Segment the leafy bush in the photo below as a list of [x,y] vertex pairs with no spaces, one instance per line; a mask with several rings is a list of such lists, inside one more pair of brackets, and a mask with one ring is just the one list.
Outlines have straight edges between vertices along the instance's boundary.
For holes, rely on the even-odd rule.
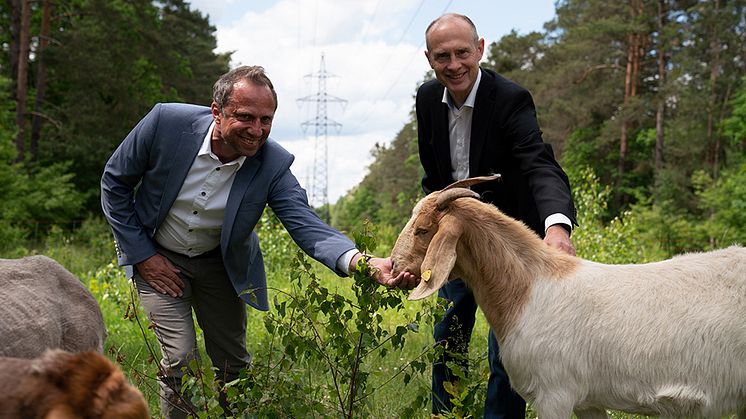
[[[427,310],[417,312],[403,324],[387,326],[383,314],[402,310],[406,294],[399,290],[382,287],[369,279],[370,266],[363,262],[359,265],[351,287],[355,297],[348,297],[324,287],[310,260],[299,250],[290,265],[291,286],[289,290],[275,289],[274,308],[264,319],[265,330],[251,369],[244,371],[239,379],[227,384],[224,390],[233,410],[241,416],[277,417],[338,416],[349,417],[370,414],[377,408],[373,400],[377,391],[396,378],[398,385],[407,385],[415,375],[423,374],[429,364],[427,356],[429,349],[415,359],[405,361],[393,375],[378,375],[377,369],[388,354],[402,350],[409,334],[419,332],[419,323],[431,320]],[[210,382],[198,373],[185,380],[186,390],[195,405],[203,407],[209,417],[223,413],[220,405],[208,400],[218,392],[203,383]],[[358,235],[358,249],[370,249],[376,244],[368,234]],[[411,410],[421,409],[427,398],[424,390],[422,395],[412,401]]]
[[59,164],[39,169],[28,173],[22,164],[7,163],[14,153],[8,151],[8,142],[0,145],[0,176],[3,180],[0,190],[0,217],[3,221],[0,225],[0,251],[13,254],[26,253],[19,250],[20,244],[32,234],[36,237],[45,235],[54,225],[67,225],[78,217],[84,200],[83,194],[76,191],[72,182],[73,175],[67,172],[69,165]]
[[705,171],[699,171],[693,176],[700,208],[704,211],[707,218],[701,222],[709,238],[709,246],[714,248],[727,246],[737,243],[746,244],[746,159],[725,170],[717,180],[713,180]]
[[572,180],[574,201],[577,209],[577,215],[579,226],[574,229],[572,237],[578,256],[603,263],[636,263],[662,259],[667,255],[661,251],[660,246],[645,240],[641,232],[641,220],[638,211],[628,210],[606,222],[604,220],[612,189],[608,186],[602,186],[591,168],[586,168],[579,171]]

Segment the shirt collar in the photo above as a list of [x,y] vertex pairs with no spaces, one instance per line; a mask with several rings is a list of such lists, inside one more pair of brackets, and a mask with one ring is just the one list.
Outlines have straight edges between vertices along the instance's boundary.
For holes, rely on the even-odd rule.
[[[199,150],[197,156],[203,156],[208,155],[215,160],[220,161],[220,159],[212,152],[211,141],[212,134],[215,126],[215,122],[213,121],[208,129],[207,133]],[[236,162],[240,168],[247,157],[242,155],[232,161],[227,163],[228,164]]]
[[[473,108],[475,103],[476,95],[481,79],[481,69],[480,69],[476,80],[473,86],[462,107],[467,106]],[[458,110],[453,103],[451,98],[446,87],[444,89],[442,100],[443,104],[444,103],[453,111]]]

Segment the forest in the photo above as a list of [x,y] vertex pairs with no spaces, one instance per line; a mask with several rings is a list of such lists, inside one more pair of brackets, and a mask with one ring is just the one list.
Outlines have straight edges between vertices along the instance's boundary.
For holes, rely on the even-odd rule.
[[[569,176],[580,220],[572,238],[580,256],[607,263],[647,262],[683,253],[746,243],[746,0],[626,0],[619,2],[592,0],[557,0],[554,18],[541,31],[524,34],[512,32],[488,46],[483,65],[531,90],[544,136]],[[128,377],[145,387],[154,387],[142,371],[155,368],[126,336],[139,338],[136,326],[120,324],[123,311],[133,321],[126,281],[114,265],[114,245],[100,211],[99,182],[104,163],[134,124],[158,101],[208,104],[214,79],[231,67],[231,53],[216,53],[215,26],[185,0],[6,0],[0,4],[0,93],[5,99],[0,104],[0,258],[14,258],[37,253],[50,254],[82,278],[100,300],[111,321],[109,355],[117,359],[128,357]],[[363,231],[379,253],[387,253],[421,195],[415,112],[394,138],[382,139],[371,152],[374,158],[362,182],[328,208],[333,226],[354,236]],[[269,210],[259,228],[270,278],[281,277],[287,286],[278,295],[324,294],[312,263],[300,256]],[[353,411],[376,415],[401,415],[406,408],[422,413],[426,392],[413,392],[411,405],[377,399],[379,411],[357,395],[359,388],[342,398],[336,410],[321,402],[308,403],[301,411],[260,413],[260,406],[282,406],[294,390],[242,398],[243,408],[260,416],[313,414],[351,417]],[[370,348],[378,348],[379,339],[402,351],[406,333],[415,333],[424,320],[402,301],[406,295],[362,288],[382,299],[350,305],[375,311],[390,308],[402,314],[392,332],[370,329]],[[293,297],[287,303],[275,299],[279,312],[253,325],[281,342],[285,354],[296,353],[304,342],[299,334],[278,336],[278,325],[300,321],[290,315]],[[475,373],[475,385],[464,389],[465,414],[480,414],[473,395],[484,394],[484,381]],[[293,373],[282,385],[302,386],[304,372]],[[407,364],[413,374],[426,368],[413,354]],[[330,317],[338,317],[326,303],[316,307]],[[260,355],[277,348],[256,343]],[[309,400],[332,390],[314,388]],[[411,347],[403,358],[422,350]],[[279,359],[277,368],[293,368]],[[207,413],[218,407],[204,402]],[[309,363],[323,361],[306,354]],[[428,377],[418,381],[426,391]]]

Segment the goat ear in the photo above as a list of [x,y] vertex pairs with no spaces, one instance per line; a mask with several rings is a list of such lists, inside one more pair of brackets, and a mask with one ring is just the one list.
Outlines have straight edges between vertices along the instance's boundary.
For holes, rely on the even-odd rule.
[[461,234],[461,228],[460,224],[455,217],[445,216],[441,219],[438,232],[433,237],[428,247],[421,266],[421,279],[418,285],[413,291],[408,298],[410,300],[418,300],[429,296],[441,288],[448,280],[456,260],[456,247]]

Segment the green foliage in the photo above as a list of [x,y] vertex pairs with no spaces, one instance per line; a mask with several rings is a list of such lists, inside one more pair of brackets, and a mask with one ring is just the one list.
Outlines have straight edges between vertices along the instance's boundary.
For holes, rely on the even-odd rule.
[[722,247],[738,243],[746,243],[746,161],[743,161],[733,167],[724,171],[721,177],[715,181],[706,173],[702,171],[698,172],[694,175],[694,183],[698,188],[697,196],[700,200],[700,206],[709,216],[704,220],[703,224],[710,239],[710,245],[715,248]]
[[268,277],[284,273],[287,269],[288,261],[292,260],[298,247],[296,246],[278,218],[269,207],[266,207],[260,219],[255,228],[260,240],[263,257]]
[[543,42],[543,34],[536,32],[532,32],[526,35],[520,36],[514,29],[509,34],[505,35],[498,42],[493,42],[489,47],[488,61],[487,65],[499,73],[509,78],[515,77],[535,67],[541,59],[545,51],[546,46]]
[[612,188],[600,184],[596,176],[590,168],[586,168],[578,173],[573,179],[573,195],[577,210],[578,225],[573,232],[572,239],[577,250],[578,256],[603,263],[636,263],[661,259],[666,256],[658,247],[647,241],[640,235],[641,229],[641,222],[637,213],[631,210],[613,218],[608,222],[604,221]]
[[[372,400],[377,392],[400,375],[405,386],[416,375],[424,374],[428,364],[426,353],[404,363],[393,376],[381,375],[376,367],[391,353],[401,352],[410,334],[419,332],[419,323],[431,320],[427,310],[417,312],[403,324],[388,325],[384,320],[384,313],[403,311],[405,294],[399,290],[382,287],[370,279],[371,267],[364,261],[359,263],[353,278],[352,291],[355,297],[348,297],[323,286],[312,264],[299,250],[289,267],[291,286],[289,290],[275,289],[274,308],[264,319],[265,333],[254,356],[253,367],[223,389],[233,410],[241,417],[303,417],[336,415],[348,417],[370,414],[377,409]],[[223,410],[209,399],[217,394],[214,389],[206,387],[205,382],[211,382],[200,374],[194,374],[185,381],[188,393],[198,408],[204,407],[207,416],[218,414]],[[356,234],[358,248],[368,252],[375,247],[375,240],[368,231]],[[424,396],[416,399],[411,409],[420,409],[426,400]]]
[[723,125],[724,136],[728,139],[731,145],[742,151],[746,145],[746,77],[743,78],[741,88],[733,99],[732,103],[733,111],[730,117],[724,120]]
[[209,104],[213,81],[228,68],[229,54],[216,55],[213,51],[216,45],[215,29],[203,15],[190,9],[188,2],[172,0],[156,4],[148,0],[81,0],[60,5],[60,15],[66,17],[55,22],[58,31],[47,52],[48,83],[47,98],[42,109],[35,109],[57,123],[45,125],[39,148],[40,164],[47,165],[61,161],[70,161],[76,187],[86,194],[86,209],[98,212],[98,192],[100,175],[106,160],[129,131],[156,102],[182,101]]
[[[77,191],[73,183],[74,176],[69,172],[69,165],[62,163],[30,169],[23,164],[15,163],[17,153],[12,139],[15,134],[9,110],[5,108],[11,104],[5,101],[0,108],[0,185],[0,251],[11,256],[20,256],[27,251],[21,243],[33,233],[45,232],[55,224],[63,224],[78,217],[84,200],[84,195]],[[7,80],[0,75],[0,94],[4,94],[8,86]]]
[[64,163],[41,167],[28,175],[20,174],[22,182],[14,192],[14,204],[12,210],[5,214],[10,220],[28,225],[32,223],[39,223],[43,225],[48,225],[67,222],[78,217],[84,200],[84,195],[77,191],[73,183],[74,175],[69,173],[70,165]]

